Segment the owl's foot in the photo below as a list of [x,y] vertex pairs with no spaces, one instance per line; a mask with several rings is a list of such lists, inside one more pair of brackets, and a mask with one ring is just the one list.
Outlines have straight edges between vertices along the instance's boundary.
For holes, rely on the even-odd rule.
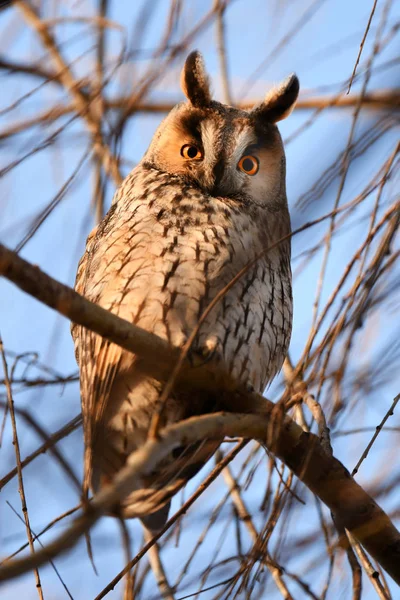
[[209,362],[215,358],[217,354],[218,342],[218,338],[214,337],[209,337],[201,347],[197,347],[190,351],[189,355],[189,359],[193,367],[198,367],[203,365]]

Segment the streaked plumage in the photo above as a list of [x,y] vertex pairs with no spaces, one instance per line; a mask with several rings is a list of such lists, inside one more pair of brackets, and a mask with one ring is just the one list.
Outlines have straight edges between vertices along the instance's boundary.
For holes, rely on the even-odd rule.
[[[290,233],[290,223],[285,192],[285,157],[279,132],[274,123],[290,112],[298,93],[298,80],[293,76],[272,91],[261,105],[247,113],[212,101],[200,54],[192,53],[186,61],[182,76],[182,87],[189,101],[177,105],[160,125],[144,157],[116,192],[111,209],[102,222],[90,235],[78,269],[76,290],[88,298],[131,322],[160,336],[175,346],[182,346],[210,301],[252,259]],[[239,380],[261,392],[281,367],[289,344],[292,318],[290,241],[286,239],[262,256],[224,297],[202,324],[192,352],[209,360],[220,362]],[[161,384],[135,370],[135,356],[75,325],[72,329],[80,370],[86,453],[85,464],[86,475],[94,490],[110,481],[132,451],[144,443]],[[125,500],[121,509],[125,517],[140,517],[154,530],[167,519],[169,498],[207,462],[219,443],[205,441],[193,447],[176,451]],[[187,395],[175,392],[168,400],[163,424],[172,423],[189,416],[218,410],[218,397],[202,393]]]

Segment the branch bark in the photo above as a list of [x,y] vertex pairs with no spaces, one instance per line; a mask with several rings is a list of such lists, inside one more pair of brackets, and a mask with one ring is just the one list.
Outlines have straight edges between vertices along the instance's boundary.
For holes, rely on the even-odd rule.
[[[118,473],[112,484],[94,497],[89,509],[73,523],[71,527],[45,549],[25,558],[11,562],[0,570],[0,581],[14,577],[42,564],[73,545],[108,509],[131,491],[140,476],[153,470],[162,459],[176,447],[207,438],[221,439],[225,436],[259,439],[297,475],[302,482],[327,505],[335,517],[364,547],[400,585],[400,535],[386,514],[356,482],[344,466],[335,458],[326,453],[317,436],[303,431],[299,425],[279,412],[281,408],[257,394],[234,390],[233,381],[225,388],[225,374],[213,372],[214,381],[205,370],[192,368],[187,360],[181,376],[180,384],[209,389],[218,385],[222,395],[226,397],[226,407],[230,413],[218,413],[192,418],[161,430],[158,439],[150,439],[138,450],[130,456],[125,467]],[[156,378],[163,379],[170,373],[179,354],[179,349],[170,348],[165,341],[123,320],[85,299],[66,286],[56,281],[0,244],[0,273],[25,291],[72,320],[92,330],[140,356],[142,368]],[[234,412],[252,414],[230,414]]]
[[[305,98],[300,97],[295,106],[295,111],[306,111],[328,109],[347,109],[355,107],[361,102],[363,110],[388,111],[398,110],[400,106],[400,91],[395,89],[367,94],[362,99],[358,93],[340,97],[324,95]],[[76,111],[76,104],[61,104],[37,113],[32,117],[12,123],[8,128],[0,131],[0,140],[6,139],[36,126],[53,122]],[[168,102],[140,102],[133,105],[127,115],[128,116],[140,113],[159,114],[167,114],[180,99],[174,103]],[[104,111],[124,111],[130,98],[124,96],[115,98],[104,98]],[[250,109],[261,101],[261,98],[235,103],[235,106],[244,110]],[[27,71],[31,68],[28,64]]]
[[[332,109],[345,108],[351,108],[360,104],[365,108],[379,110],[385,109],[391,110],[400,108],[400,97],[399,90],[394,89],[370,93],[361,97],[358,93],[345,96],[317,96],[305,98],[301,96],[295,105],[295,110],[312,110],[326,108]],[[141,103],[132,108],[132,112],[151,113],[168,113],[180,100],[178,98],[176,102],[154,103]],[[126,105],[128,101],[127,96],[115,99],[105,99],[105,106],[108,110],[113,109],[123,109]],[[233,104],[241,109],[246,110],[253,108],[256,104],[260,103],[261,98],[235,103]]]
[[74,100],[74,109],[79,113],[86,123],[87,127],[93,138],[93,150],[102,162],[104,169],[113,179],[116,185],[120,184],[123,178],[120,172],[118,161],[104,140],[101,129],[101,123],[94,113],[91,103],[80,88],[79,81],[76,80],[71,70],[61,55],[54,38],[45,22],[40,17],[32,5],[28,2],[21,0],[15,0],[14,4],[19,9],[25,20],[37,33],[48,52],[57,70],[56,76]]
[[[0,274],[7,278],[24,291],[77,324],[82,325],[140,357],[136,367],[162,381],[166,381],[170,375],[179,356],[180,348],[171,348],[167,342],[159,337],[136,326],[89,301],[69,287],[60,283],[43,272],[36,266],[32,265],[7,248],[0,244]],[[205,389],[215,390],[217,386],[223,389],[233,389],[234,383],[227,374],[217,373],[208,365],[193,368],[187,359],[182,369],[179,379],[181,385],[199,386]]]

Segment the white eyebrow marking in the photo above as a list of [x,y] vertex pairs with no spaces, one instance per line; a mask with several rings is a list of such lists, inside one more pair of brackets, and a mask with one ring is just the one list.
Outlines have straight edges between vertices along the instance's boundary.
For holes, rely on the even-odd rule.
[[216,159],[216,147],[215,140],[217,133],[217,123],[209,120],[206,120],[201,123],[201,135],[204,151],[208,158],[212,161]]
[[243,155],[244,155],[245,151],[249,146],[257,144],[258,141],[255,135],[253,130],[250,126],[246,126],[242,131],[240,131],[236,139],[235,149],[230,159],[234,162],[238,162]]

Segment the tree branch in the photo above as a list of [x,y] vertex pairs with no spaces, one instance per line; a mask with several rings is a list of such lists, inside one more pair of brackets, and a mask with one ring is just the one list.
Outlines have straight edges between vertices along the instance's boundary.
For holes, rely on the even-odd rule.
[[[328,109],[350,109],[361,103],[363,110],[381,110],[392,111],[400,108],[400,94],[399,90],[394,89],[366,94],[361,99],[359,94],[338,97],[324,95],[298,99],[294,111],[304,111]],[[0,141],[25,131],[30,128],[52,122],[77,110],[74,104],[61,104],[45,110],[33,117],[13,123],[8,128],[0,132]],[[127,116],[141,113],[158,114],[167,114],[181,99],[174,102],[140,102],[133,105]],[[124,111],[130,98],[122,96],[115,98],[104,98],[104,111]],[[235,106],[244,110],[250,109],[261,101],[261,98],[235,103]]]
[[[94,497],[89,509],[73,523],[71,527],[45,549],[25,558],[11,562],[0,570],[0,580],[9,579],[40,565],[71,546],[113,505],[130,493],[141,476],[152,471],[163,458],[176,447],[189,444],[204,438],[219,439],[228,436],[259,439],[297,475],[300,480],[329,507],[334,516],[364,547],[400,585],[400,535],[386,514],[356,482],[344,466],[336,459],[325,452],[317,436],[305,432],[293,421],[279,410],[282,406],[277,406],[260,395],[237,391],[229,393],[234,386],[224,387],[226,375],[214,371],[212,381],[209,372],[193,367],[186,360],[180,383],[193,388],[220,389],[223,403],[230,412],[249,412],[253,414],[235,414],[217,413],[189,419],[161,430],[158,439],[151,439],[129,457],[125,467],[116,476],[112,485],[104,489]],[[179,349],[170,347],[164,340],[127,322],[85,299],[74,291],[51,278],[0,244],[0,273],[24,290],[73,321],[92,330],[140,357],[141,368],[153,376],[162,379],[168,376],[179,354]]]
[[60,80],[73,99],[74,103],[74,109],[79,113],[86,123],[87,127],[93,138],[93,150],[103,163],[104,169],[113,179],[117,186],[122,182],[122,176],[119,169],[118,161],[103,138],[100,120],[96,118],[90,102],[82,91],[70,68],[61,55],[54,38],[45,22],[39,16],[33,7],[30,3],[22,0],[15,0],[14,4],[19,9],[25,20],[37,33],[57,69],[57,73],[56,77]]
[[[69,287],[60,283],[0,244],[0,274],[7,278],[24,291],[68,318],[74,323],[82,325],[140,357],[137,367],[159,380],[166,381],[172,371],[179,356],[180,348],[171,348],[167,342],[159,337],[136,326],[89,301]],[[179,378],[181,384],[190,383],[190,387],[199,386],[205,389],[216,389],[216,386],[225,389],[234,387],[234,383],[227,374],[213,372],[209,365],[193,368],[187,359],[184,365]]]

